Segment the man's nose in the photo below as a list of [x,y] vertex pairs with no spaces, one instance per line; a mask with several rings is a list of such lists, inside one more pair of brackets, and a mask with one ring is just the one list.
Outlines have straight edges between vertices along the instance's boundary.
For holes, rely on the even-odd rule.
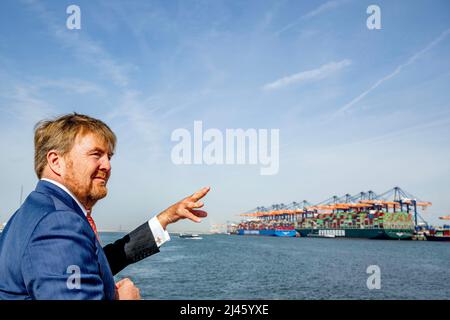
[[103,170],[109,171],[111,170],[111,166],[109,157],[106,155],[101,158],[101,162],[100,169]]

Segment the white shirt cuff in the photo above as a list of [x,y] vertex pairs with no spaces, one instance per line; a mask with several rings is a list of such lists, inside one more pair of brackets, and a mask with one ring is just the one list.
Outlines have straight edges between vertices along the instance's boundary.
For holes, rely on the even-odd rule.
[[148,222],[150,228],[156,243],[158,247],[159,247],[166,242],[170,240],[170,238],[169,233],[165,230],[164,230],[156,216],[151,219]]

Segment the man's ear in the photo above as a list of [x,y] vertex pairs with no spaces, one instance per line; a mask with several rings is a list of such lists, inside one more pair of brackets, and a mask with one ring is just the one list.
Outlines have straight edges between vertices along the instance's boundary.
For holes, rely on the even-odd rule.
[[61,176],[64,170],[65,166],[65,162],[63,157],[55,150],[50,150],[47,154],[47,162],[49,167],[52,172],[59,176]]

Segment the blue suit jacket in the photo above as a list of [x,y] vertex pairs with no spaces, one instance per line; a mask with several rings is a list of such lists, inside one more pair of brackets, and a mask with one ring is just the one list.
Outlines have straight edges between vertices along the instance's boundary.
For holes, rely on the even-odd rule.
[[30,194],[23,204],[8,222],[0,237],[0,299],[114,299],[115,293],[115,283],[109,264],[104,252],[84,214],[75,201],[64,191],[55,185],[45,181],[39,181],[35,191]]

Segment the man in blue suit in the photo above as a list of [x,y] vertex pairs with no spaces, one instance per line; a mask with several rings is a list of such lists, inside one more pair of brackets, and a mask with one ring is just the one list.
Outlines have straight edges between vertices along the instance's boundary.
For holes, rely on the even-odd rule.
[[92,209],[96,202],[107,195],[107,183],[111,173],[110,160],[113,154],[116,142],[116,137],[109,127],[101,121],[84,115],[70,114],[53,120],[40,122],[35,129],[35,171],[40,180],[35,190],[26,199],[23,204],[10,219],[0,237],[0,299],[140,299],[140,292],[128,278],[115,284],[113,275],[129,265],[159,251],[159,245],[170,239],[166,229],[167,225],[186,218],[198,222],[208,214],[204,211],[198,209],[204,205],[199,200],[205,196],[210,188],[205,188],[171,206],[121,239],[102,248],[99,242],[96,228],[91,216]]

